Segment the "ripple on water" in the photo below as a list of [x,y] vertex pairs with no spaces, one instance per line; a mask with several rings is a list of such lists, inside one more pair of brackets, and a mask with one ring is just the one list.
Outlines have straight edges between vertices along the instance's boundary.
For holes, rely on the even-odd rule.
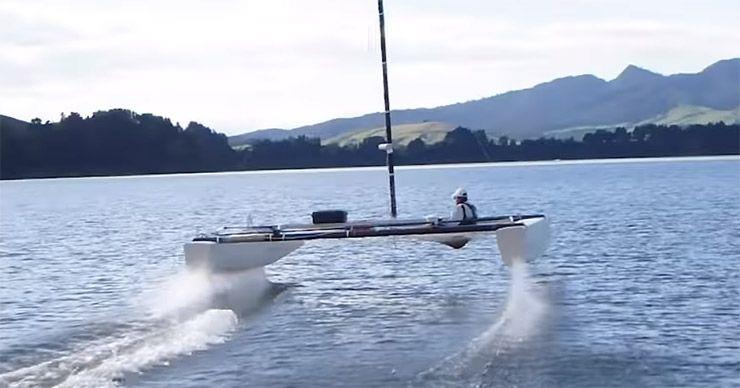
[[[201,232],[252,218],[256,224],[304,220],[315,209],[345,207],[353,219],[384,216],[387,198],[385,173],[382,169],[262,174],[258,173],[1,182],[0,213],[0,381],[42,386],[62,383],[71,385],[284,386],[457,386],[467,384],[485,386],[730,386],[738,382],[740,301],[740,184],[740,160],[554,165],[398,170],[398,198],[402,215],[448,214],[450,186],[465,185],[481,213],[544,213],[552,218],[553,237],[549,253],[529,266],[527,281],[518,283],[500,261],[494,240],[477,241],[461,251],[404,239],[312,243],[267,269],[272,284],[225,278],[182,277],[182,242]],[[512,306],[511,287],[527,283],[533,298]],[[256,201],[264,191],[272,193],[268,201]]]

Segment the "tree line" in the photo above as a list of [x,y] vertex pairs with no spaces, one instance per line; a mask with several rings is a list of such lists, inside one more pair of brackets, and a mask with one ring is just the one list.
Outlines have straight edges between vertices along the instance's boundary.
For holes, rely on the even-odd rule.
[[[278,141],[262,140],[240,150],[231,149],[226,136],[195,122],[191,122],[184,128],[166,118],[119,109],[97,112],[86,119],[74,112],[57,123],[42,123],[37,118],[27,125],[14,125],[0,121],[0,179],[44,177],[141,174],[297,168],[367,166],[384,165],[385,154],[377,146],[385,141],[383,137],[369,137],[358,144],[343,146],[332,144],[322,145],[319,139],[302,136]],[[398,164],[420,164],[599,158],[707,155],[740,154],[740,125],[720,123],[682,127],[648,124],[632,129],[618,128],[587,133],[582,140],[545,138],[518,141],[505,137],[490,140],[484,131],[459,128],[447,133],[443,141],[428,145],[420,139],[413,140],[406,147],[397,147],[395,155]]]
[[43,123],[36,118],[26,127],[0,123],[0,176],[7,178],[143,174],[161,173],[216,171],[235,167],[237,160],[236,154],[228,144],[227,137],[195,122],[191,122],[184,128],[168,119],[150,114],[139,114],[123,109],[95,112],[91,117],[83,118],[78,113],[72,113],[56,123]]

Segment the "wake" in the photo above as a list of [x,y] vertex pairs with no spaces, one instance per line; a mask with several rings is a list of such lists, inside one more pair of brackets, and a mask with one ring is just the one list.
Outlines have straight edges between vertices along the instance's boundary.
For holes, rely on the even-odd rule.
[[273,295],[276,286],[269,282],[261,269],[229,274],[212,274],[205,272],[184,272],[171,277],[153,291],[142,294],[134,300],[132,314],[144,318],[124,324],[126,328],[94,340],[78,344],[74,349],[54,358],[0,375],[0,386],[21,387],[49,386],[70,387],[105,387],[116,386],[125,381],[126,375],[138,373],[155,366],[168,364],[171,360],[225,342],[238,327],[240,316],[258,308]]
[[543,290],[539,289],[529,276],[526,263],[516,262],[510,267],[511,279],[506,304],[498,320],[482,334],[471,342],[464,350],[445,359],[438,365],[418,375],[419,383],[447,386],[469,385],[480,386],[484,373],[495,367],[497,362],[505,363],[507,358],[515,357],[517,353],[528,349],[542,332],[551,308],[541,294]]

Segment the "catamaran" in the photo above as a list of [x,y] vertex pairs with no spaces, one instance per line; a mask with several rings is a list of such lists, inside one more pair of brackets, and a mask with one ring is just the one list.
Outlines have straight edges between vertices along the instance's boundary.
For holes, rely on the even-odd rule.
[[298,224],[236,227],[225,227],[213,233],[198,236],[184,246],[187,267],[204,268],[217,272],[241,271],[262,268],[273,263],[297,250],[307,242],[320,239],[388,238],[393,236],[437,242],[458,250],[472,240],[487,236],[495,235],[502,259],[509,266],[519,261],[531,260],[542,254],[547,246],[549,238],[549,224],[545,215],[519,215],[484,217],[460,221],[431,216],[421,219],[397,220],[391,115],[389,97],[384,13],[382,0],[378,0],[379,22],[384,95],[386,142],[379,146],[380,150],[385,151],[389,181],[390,207],[390,220],[364,220],[348,222],[346,211],[334,210],[312,212],[312,224]]

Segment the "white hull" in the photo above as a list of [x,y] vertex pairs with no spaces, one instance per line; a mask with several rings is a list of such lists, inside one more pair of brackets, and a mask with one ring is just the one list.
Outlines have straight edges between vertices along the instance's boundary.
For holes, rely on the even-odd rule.
[[205,268],[214,272],[240,271],[255,268],[263,267],[273,263],[281,258],[286,256],[302,246],[305,241],[280,241],[260,242],[222,243],[199,241],[186,243],[184,248],[187,267],[194,268]]
[[497,243],[502,259],[507,266],[512,266],[514,262],[531,261],[543,254],[549,245],[550,235],[549,223],[547,218],[534,218],[521,221],[524,226],[515,226],[503,228],[496,231],[496,235]]
[[[192,268],[206,268],[213,272],[221,272],[240,271],[267,266],[290,254],[302,246],[308,240],[288,240],[254,241],[258,237],[239,235],[230,242],[218,241],[195,241],[185,244],[186,264]],[[455,248],[461,248],[471,240],[495,234],[503,262],[509,266],[518,261],[532,260],[543,253],[549,241],[549,226],[546,217],[519,220],[510,226],[505,226],[493,231],[478,231],[474,232],[444,233],[406,234],[410,238],[437,242]],[[383,237],[365,237],[378,239]]]

